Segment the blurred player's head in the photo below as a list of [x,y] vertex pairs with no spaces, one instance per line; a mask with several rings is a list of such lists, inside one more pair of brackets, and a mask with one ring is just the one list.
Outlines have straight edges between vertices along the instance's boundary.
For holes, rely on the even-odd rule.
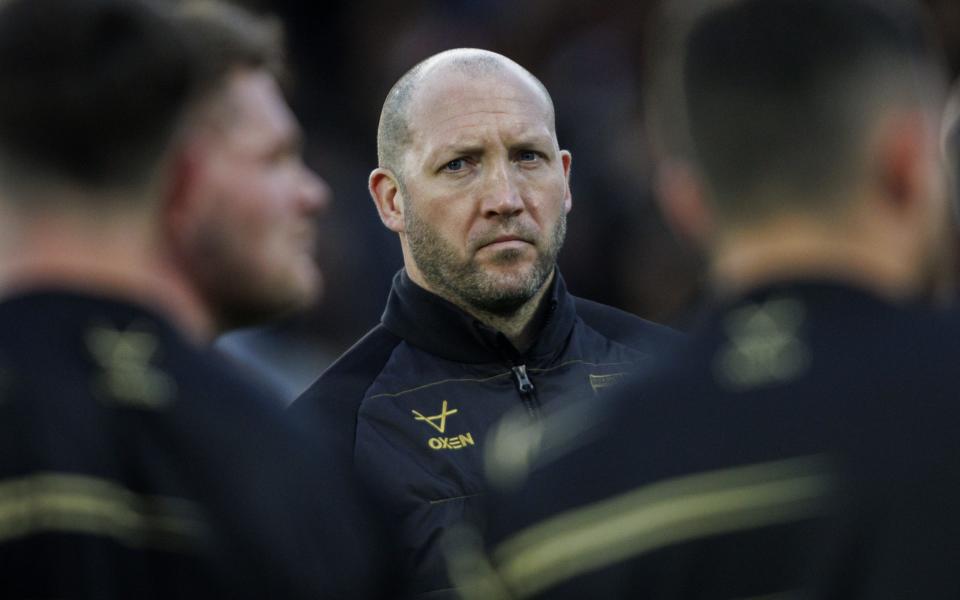
[[166,281],[159,287],[190,315],[184,319],[202,336],[304,306],[316,297],[320,279],[312,256],[315,214],[326,201],[326,186],[301,163],[298,127],[277,84],[282,60],[278,28],[239,9],[211,2],[170,2],[155,0],[10,0],[0,3],[0,204],[0,226],[17,230],[0,236],[4,251],[3,278],[84,281],[109,278],[111,287],[144,288],[146,278]]
[[[738,254],[744,240],[756,240],[765,232],[781,239],[766,255],[788,252],[791,231],[835,245],[837,264],[863,259],[864,266],[882,271],[904,291],[916,291],[940,264],[947,246],[944,193],[937,147],[938,118],[943,84],[939,58],[930,45],[919,10],[909,2],[858,0],[738,0],[718,3],[695,21],[685,37],[679,71],[685,109],[683,158],[698,176],[699,188],[666,185],[666,211],[675,223],[707,245],[716,271],[768,258]],[[853,257],[868,247],[880,249],[871,256]],[[811,267],[823,271],[822,261]]]
[[469,310],[508,316],[526,306],[549,282],[565,234],[566,214],[572,206],[569,186],[570,154],[557,146],[552,100],[542,84],[525,69],[500,54],[474,49],[459,49],[440,53],[415,66],[394,85],[384,104],[378,132],[379,167],[370,176],[370,190],[384,224],[400,236],[407,272],[418,284]]
[[85,196],[72,210],[104,211],[143,210],[142,203],[151,196],[142,191],[158,185],[159,174],[164,168],[172,137],[196,91],[197,79],[184,38],[166,6],[137,0],[7,0],[0,5],[0,199],[21,211],[46,211]]
[[279,24],[252,15],[235,7],[213,2],[191,2],[183,5],[181,17],[186,33],[206,56],[202,64],[206,93],[181,136],[176,185],[167,207],[169,254],[178,271],[185,273],[209,310],[217,331],[252,324],[288,311],[305,308],[318,297],[321,280],[314,258],[317,213],[328,203],[328,186],[302,162],[300,128],[280,89],[283,64]]

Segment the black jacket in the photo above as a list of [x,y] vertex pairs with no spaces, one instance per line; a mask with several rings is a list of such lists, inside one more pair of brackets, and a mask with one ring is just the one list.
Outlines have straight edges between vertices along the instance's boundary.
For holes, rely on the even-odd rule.
[[[544,420],[537,438],[554,452],[550,460],[535,459],[527,480],[518,490],[489,493],[485,535],[490,562],[511,598],[642,598],[656,600],[771,598],[956,598],[960,592],[959,546],[960,461],[957,357],[960,353],[960,336],[954,320],[921,307],[895,305],[864,291],[833,283],[795,282],[765,287],[718,308],[675,354],[642,379],[619,387],[610,400],[570,418]],[[462,569],[465,598],[500,598],[470,579]],[[555,439],[575,440],[565,453],[556,449]],[[450,566],[468,562],[463,555]]]
[[211,351],[192,344],[159,315],[123,301],[59,291],[35,292],[0,301],[0,598],[148,599],[191,598],[373,598],[380,573],[376,549],[387,547],[371,526],[352,485],[353,474],[324,459],[327,436],[314,434],[313,441],[291,422],[279,401],[261,391]]
[[460,522],[485,488],[482,467],[485,435],[505,413],[520,406],[535,416],[542,406],[576,398],[591,398],[661,350],[677,336],[673,331],[618,310],[569,295],[558,272],[549,294],[546,321],[530,350],[520,355],[501,333],[491,330],[449,302],[415,285],[402,270],[395,278],[381,322],[325,372],[292,407],[307,421],[335,423],[345,460],[352,460],[399,530],[404,546],[401,566],[410,574],[412,594],[437,598],[451,593],[437,541],[446,528]]

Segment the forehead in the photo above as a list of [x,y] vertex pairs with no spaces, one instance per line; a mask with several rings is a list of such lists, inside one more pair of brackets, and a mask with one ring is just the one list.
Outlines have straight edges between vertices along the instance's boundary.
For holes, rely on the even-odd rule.
[[554,138],[553,114],[545,94],[531,78],[506,67],[502,70],[477,76],[453,70],[448,70],[426,75],[410,104],[408,115],[408,124],[415,147],[480,140],[494,130],[498,135],[527,136]]
[[221,106],[227,135],[243,140],[254,137],[267,136],[282,138],[295,135],[298,130],[297,122],[285,100],[275,78],[264,70],[240,70],[231,75],[218,102]]

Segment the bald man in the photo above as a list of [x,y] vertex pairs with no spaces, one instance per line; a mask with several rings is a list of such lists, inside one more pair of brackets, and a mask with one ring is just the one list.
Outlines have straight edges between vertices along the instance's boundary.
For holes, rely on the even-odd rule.
[[395,522],[404,543],[402,559],[414,596],[436,598],[451,594],[437,543],[446,529],[460,522],[484,494],[482,464],[486,432],[508,411],[517,410],[536,420],[543,410],[573,399],[592,399],[673,342],[673,332],[621,311],[570,295],[556,267],[572,202],[569,181],[572,155],[557,144],[552,100],[543,85],[529,72],[506,57],[482,50],[460,49],[440,53],[416,65],[393,86],[384,104],[378,131],[378,167],[370,174],[369,189],[383,224],[399,235],[405,267],[397,274],[380,323],[332,366],[292,407],[307,423],[336,423],[344,456],[373,490]]

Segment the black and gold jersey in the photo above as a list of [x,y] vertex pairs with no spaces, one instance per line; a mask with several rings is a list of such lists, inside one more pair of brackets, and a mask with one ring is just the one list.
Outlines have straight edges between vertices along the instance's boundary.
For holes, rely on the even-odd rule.
[[705,599],[822,597],[837,598],[956,597],[959,520],[953,515],[960,496],[960,480],[954,472],[960,455],[954,432],[960,424],[959,384],[953,365],[960,350],[960,336],[952,318],[920,307],[894,305],[863,291],[832,283],[799,282],[769,286],[718,306],[678,352],[648,376],[622,386],[608,403],[573,408],[542,425],[501,429],[489,472],[501,490],[489,502],[482,536],[464,530],[452,546],[450,566],[455,579],[471,597]]
[[346,471],[324,461],[323,437],[309,440],[286,419],[281,404],[210,351],[192,344],[159,315],[126,302],[59,291],[23,294],[0,303],[0,598],[282,598],[371,597],[380,583],[380,553],[385,549]]

